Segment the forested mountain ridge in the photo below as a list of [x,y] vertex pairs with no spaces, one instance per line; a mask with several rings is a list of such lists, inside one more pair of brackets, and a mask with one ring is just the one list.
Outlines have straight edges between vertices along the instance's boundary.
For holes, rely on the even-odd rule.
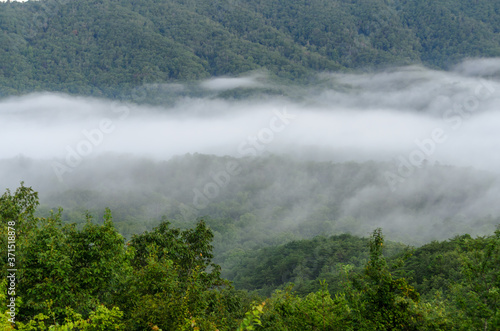
[[23,3],[0,3],[0,96],[37,91],[56,91],[108,97],[121,97],[129,88],[146,83],[157,83],[175,80],[188,80],[224,75],[235,75],[253,70],[264,69],[273,74],[286,79],[299,79],[308,77],[313,72],[421,63],[433,67],[447,68],[467,57],[500,56],[500,4],[495,1],[409,1],[405,0],[387,1],[378,0],[326,1],[322,0],[302,1],[239,1],[235,0],[199,1],[163,1],[151,0],[129,1],[94,0],[57,1],[43,0]]

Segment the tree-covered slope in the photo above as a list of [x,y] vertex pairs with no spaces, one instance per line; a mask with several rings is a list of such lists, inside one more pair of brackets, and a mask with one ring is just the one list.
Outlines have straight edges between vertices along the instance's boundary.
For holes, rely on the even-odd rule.
[[[386,242],[381,229],[375,229],[368,239],[344,235],[303,240],[254,252],[254,258],[248,266],[240,265],[238,269],[257,286],[268,285],[270,291],[290,280],[290,268],[295,268],[298,283],[319,284],[319,290],[302,286],[302,294],[294,293],[289,285],[285,290],[277,290],[266,298],[235,290],[232,284],[221,277],[221,268],[213,262],[212,229],[200,220],[192,229],[180,230],[165,222],[150,231],[134,236],[127,242],[115,229],[110,209],[106,210],[103,221],[95,221],[89,214],[83,227],[61,223],[61,211],[44,218],[34,217],[38,202],[38,194],[22,184],[14,193],[8,190],[0,197],[0,253],[4,280],[0,284],[0,302],[6,308],[0,314],[0,326],[5,330],[211,330],[255,330],[254,325],[264,330],[497,330],[500,325],[499,267],[500,263],[500,228],[488,236],[472,239],[468,234],[443,243],[434,242],[415,251],[415,260],[408,260],[410,254],[394,255],[403,245]],[[412,273],[441,278],[447,283],[443,286],[429,286],[422,295],[411,283]],[[445,255],[447,266],[454,268],[453,273],[445,273],[443,268],[432,268],[431,260],[438,260]],[[251,254],[241,262],[250,261]]]
[[[230,256],[226,262],[226,269],[222,271],[224,276],[232,281],[237,289],[256,290],[263,295],[269,295],[277,288],[284,288],[287,283],[295,283],[294,291],[301,294],[307,294],[320,289],[319,280],[326,280],[333,291],[341,290],[341,265],[350,264],[358,270],[368,261],[369,257],[368,239],[345,234],[327,237],[319,236],[312,239],[293,241],[283,245],[273,246],[243,252],[239,251],[231,252]],[[403,244],[388,242],[385,253],[390,256],[400,253],[405,248]]]
[[199,79],[210,76],[231,75],[258,69],[264,69],[283,78],[292,79],[303,78],[316,71],[422,63],[430,66],[446,68],[465,57],[500,56],[499,14],[500,6],[498,2],[482,0],[471,3],[467,1],[386,1],[378,0],[326,1],[322,0],[302,1],[238,1],[234,0],[202,1],[167,1],[145,0],[135,1],[83,0],[65,1],[42,0],[23,3],[0,3],[0,96],[42,90],[118,97],[131,87],[150,82]]
[[[34,217],[38,202],[38,194],[22,184],[14,193],[8,190],[0,197],[0,250],[4,282],[0,282],[0,301],[5,308],[0,314],[0,324],[4,330],[226,330],[254,330],[256,325],[263,330],[497,330],[500,325],[499,304],[500,228],[488,236],[472,239],[468,234],[443,243],[434,242],[415,251],[415,260],[408,260],[410,254],[394,255],[403,245],[385,242],[381,229],[376,229],[368,239],[347,235],[314,238],[256,251],[244,258],[238,268],[256,287],[269,286],[269,291],[289,281],[292,267],[299,285],[318,283],[320,290],[302,286],[302,295],[292,291],[289,285],[284,291],[275,290],[269,298],[260,297],[236,290],[230,282],[221,277],[221,268],[213,262],[212,229],[201,220],[191,229],[181,230],[164,221],[157,227],[127,241],[117,232],[109,208],[105,213],[103,221],[95,221],[89,214],[83,227],[61,223],[61,211],[44,218]],[[411,283],[412,274],[423,274],[428,278],[437,277],[446,281],[444,286],[429,286],[422,295]],[[438,261],[445,255],[446,266],[454,268],[453,273],[432,266],[432,260]]]

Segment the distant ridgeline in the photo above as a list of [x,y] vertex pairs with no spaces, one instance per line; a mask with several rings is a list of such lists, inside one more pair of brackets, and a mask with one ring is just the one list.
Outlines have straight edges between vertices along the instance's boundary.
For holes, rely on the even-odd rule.
[[410,64],[423,64],[430,67],[446,69],[464,58],[500,56],[500,1],[397,0],[393,1],[373,0],[332,1],[320,0],[302,1],[254,0],[250,1],[232,0],[203,1],[199,0],[133,0],[114,1],[106,0],[43,0],[39,1],[0,3],[0,97],[38,91],[51,91],[126,99],[132,89],[142,84],[193,80],[222,75],[235,75],[255,70],[264,70],[281,79],[302,81],[315,72],[373,68]]

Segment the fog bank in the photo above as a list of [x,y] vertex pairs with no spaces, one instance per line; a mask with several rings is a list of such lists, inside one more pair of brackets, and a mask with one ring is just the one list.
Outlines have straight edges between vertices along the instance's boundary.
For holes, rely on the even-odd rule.
[[[340,203],[333,218],[355,217],[364,221],[372,217],[374,221],[409,229],[416,221],[449,219],[459,215],[466,217],[498,216],[499,210],[493,206],[499,197],[498,172],[500,168],[500,99],[500,59],[468,60],[449,72],[435,71],[420,67],[396,68],[371,74],[321,74],[307,86],[279,85],[261,73],[236,78],[224,77],[188,84],[158,84],[139,87],[129,103],[91,98],[42,93],[0,100],[0,160],[0,182],[2,189],[16,187],[21,180],[41,191],[54,193],[74,189],[105,187],[118,191],[139,189],[144,192],[155,185],[171,185],[172,180],[161,176],[164,162],[178,156],[197,153],[242,160],[264,157],[274,154],[285,154],[297,161],[326,161],[330,164],[376,161],[379,166],[371,170],[372,179],[359,182],[359,174],[352,173],[346,182],[334,182],[336,192],[326,190],[321,194],[338,196]],[[197,167],[171,176],[187,176],[177,190],[185,192],[173,200],[188,205],[193,204],[193,191],[202,191],[218,168],[207,174],[202,161]],[[258,200],[277,195],[289,196],[294,188],[278,189],[271,184],[280,181],[271,176],[258,184],[258,163],[242,161],[257,186],[264,185],[253,197]],[[309,203],[294,211],[293,223],[309,220],[321,203]],[[426,201],[425,210],[411,216],[405,205],[417,198]],[[460,198],[453,197],[461,184],[463,167],[472,167],[472,173]],[[303,181],[291,181],[298,186],[315,190],[313,177],[304,175]],[[225,192],[238,193],[235,187],[231,190],[224,188],[213,201],[223,201]],[[168,103],[147,104],[149,97],[159,101],[168,93]],[[453,167],[455,175],[442,179],[448,166]],[[377,205],[387,206],[387,210],[375,212]],[[345,191],[353,182],[357,183],[354,191]],[[300,171],[291,176],[302,176]],[[429,167],[437,169],[427,173]]]

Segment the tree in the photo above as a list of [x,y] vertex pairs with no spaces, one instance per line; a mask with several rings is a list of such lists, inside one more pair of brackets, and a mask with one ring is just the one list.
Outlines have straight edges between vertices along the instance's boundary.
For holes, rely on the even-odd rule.
[[[354,290],[359,292],[349,293],[350,303],[354,308],[359,310],[359,316],[362,318],[356,322],[363,326],[377,330],[418,330],[419,323],[422,322],[422,317],[413,309],[413,305],[419,302],[419,294],[407,282],[405,278],[396,278],[391,272],[383,255],[384,241],[381,229],[375,229],[369,241],[370,251],[370,259],[365,267],[364,273],[360,275],[355,275],[352,279]],[[396,269],[402,266],[405,257],[397,261],[392,267]]]
[[129,243],[134,252],[132,263],[134,267],[134,275],[129,284],[134,290],[123,302],[129,302],[124,308],[129,317],[129,323],[133,330],[141,330],[155,325],[165,330],[180,330],[191,327],[196,327],[201,330],[232,329],[236,328],[236,315],[245,313],[242,309],[239,296],[231,289],[230,283],[220,278],[220,267],[212,263],[212,243],[213,233],[201,220],[194,229],[181,230],[177,228],[170,228],[168,222],[164,222],[150,232],[134,236]]
[[5,253],[8,223],[14,221],[15,234],[17,279],[16,296],[19,300],[19,320],[25,321],[39,314],[47,313],[47,302],[51,302],[50,307],[55,322],[62,322],[67,316],[68,307],[86,318],[102,303],[112,304],[114,294],[123,290],[122,286],[124,274],[128,271],[124,239],[113,226],[110,210],[106,211],[102,225],[92,223],[92,219],[88,214],[85,226],[80,230],[73,224],[63,225],[61,221],[61,210],[46,218],[34,217],[35,209],[38,204],[38,197],[31,187],[26,187],[22,184],[13,195],[9,190],[0,198],[0,210],[1,224],[0,233],[2,244],[2,259],[7,262]]
[[454,289],[459,307],[463,310],[470,319],[468,322],[471,327],[486,330],[498,330],[500,327],[500,225],[492,236],[466,240],[462,244],[462,253],[460,257],[462,264],[462,272],[465,277],[464,281],[456,285]]
[[19,283],[19,291],[24,297],[22,313],[28,316],[33,316],[46,310],[45,301],[49,298],[55,302],[52,308],[58,320],[65,316],[66,307],[70,307],[85,317],[102,303],[110,304],[117,292],[123,291],[122,282],[128,269],[123,237],[117,232],[112,223],[109,209],[105,215],[103,225],[93,224],[90,215],[82,230],[78,230],[75,225],[62,225],[60,218],[60,212],[48,218],[37,219],[36,224],[30,232],[24,234],[26,240],[21,247],[24,256]]

